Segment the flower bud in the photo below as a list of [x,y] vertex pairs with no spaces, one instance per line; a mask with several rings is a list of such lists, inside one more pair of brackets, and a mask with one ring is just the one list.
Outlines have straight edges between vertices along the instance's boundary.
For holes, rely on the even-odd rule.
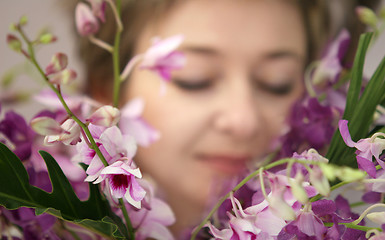
[[349,167],[341,167],[334,171],[340,180],[345,181],[355,181],[364,179],[366,175],[366,173],[358,169],[353,169]]
[[60,134],[48,136],[44,139],[44,143],[47,145],[57,142],[61,142],[66,145],[74,145],[81,141],[80,136],[80,132],[81,130],[79,125],[72,119],[67,119],[61,126],[61,128],[65,130],[65,132]]
[[20,18],[19,23],[19,25],[22,26],[27,24],[28,23],[28,19],[26,15],[24,15]]
[[319,166],[321,169],[325,177],[330,181],[334,181],[336,178],[336,171],[335,173],[337,166],[330,164],[320,164]]
[[281,184],[280,183],[277,178],[273,179],[270,180],[272,180],[271,187],[271,191],[270,196],[268,196],[266,200],[269,203],[269,207],[274,215],[285,220],[294,220],[296,217],[295,213],[291,206],[285,201],[284,196],[287,187]]
[[61,71],[67,67],[68,62],[68,58],[66,54],[62,53],[58,52],[60,53],[56,53],[52,58],[50,64],[46,67],[45,71],[47,75],[49,75]]
[[369,8],[361,6],[357,6],[359,7],[356,7],[356,12],[361,22],[375,28],[377,24],[378,20],[376,14]]
[[13,50],[17,52],[20,52],[22,49],[22,44],[20,40],[15,36],[11,34],[8,34],[7,37],[7,43],[9,47]]
[[316,167],[312,169],[309,174],[309,179],[311,183],[321,195],[325,196],[329,196],[330,192],[330,185],[327,178],[325,176],[320,169],[321,168]]
[[373,222],[381,225],[384,224],[385,224],[385,212],[374,212],[367,214],[366,217]]
[[17,25],[14,23],[13,23],[9,25],[9,30],[12,31],[16,31],[17,29]]
[[290,178],[289,181],[292,193],[297,200],[303,204],[306,204],[309,200],[309,198],[302,184],[304,180],[304,177],[300,171],[298,171],[294,179]]
[[67,85],[71,83],[76,79],[77,75],[75,71],[71,69],[64,69],[64,70],[52,75],[48,82],[50,82],[54,84],[62,84]]
[[41,135],[54,135],[63,133],[65,130],[61,127],[59,123],[54,120],[53,118],[47,117],[37,117],[32,120],[30,124],[31,124],[32,129],[36,132]]
[[89,122],[95,125],[109,127],[116,125],[119,122],[120,118],[120,113],[119,109],[113,107],[108,105],[106,105],[96,110],[87,120]]
[[93,14],[103,22],[105,22],[105,11],[107,2],[104,0],[88,0],[88,2],[90,2]]
[[93,14],[91,10],[88,6],[87,4],[81,2],[76,6],[75,15],[75,19],[78,33],[83,36],[88,36],[96,33],[99,29],[99,24],[96,18]]
[[282,219],[288,221],[294,220],[296,217],[294,210],[286,203],[283,198],[275,197],[270,197],[269,200],[269,207],[273,214]]
[[46,33],[42,35],[41,35],[39,39],[39,42],[45,44],[47,44],[55,42],[58,39],[55,36],[50,33]]

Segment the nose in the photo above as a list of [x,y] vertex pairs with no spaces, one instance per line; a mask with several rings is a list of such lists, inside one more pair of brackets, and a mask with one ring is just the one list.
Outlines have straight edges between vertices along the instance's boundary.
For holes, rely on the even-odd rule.
[[238,82],[228,88],[228,90],[223,94],[219,109],[215,121],[215,125],[216,129],[224,133],[229,134],[233,137],[238,139],[249,140],[256,136],[262,128],[263,121],[262,106],[258,106],[255,96],[255,92],[248,82]]

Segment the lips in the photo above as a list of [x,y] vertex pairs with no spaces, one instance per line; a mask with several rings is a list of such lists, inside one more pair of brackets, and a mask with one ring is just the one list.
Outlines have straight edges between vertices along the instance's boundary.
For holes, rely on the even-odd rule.
[[199,154],[197,159],[209,167],[220,173],[227,175],[236,175],[241,173],[246,170],[247,163],[250,161],[251,157],[249,156],[244,155],[240,155],[234,156],[235,155],[217,154]]

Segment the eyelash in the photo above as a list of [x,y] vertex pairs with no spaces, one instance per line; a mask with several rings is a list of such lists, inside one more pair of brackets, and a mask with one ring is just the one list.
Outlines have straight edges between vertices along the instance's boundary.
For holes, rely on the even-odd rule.
[[204,90],[210,87],[212,83],[211,82],[210,80],[206,80],[196,81],[194,79],[194,82],[189,80],[175,79],[172,82],[180,88],[184,90],[191,91],[195,91]]
[[291,93],[294,87],[294,85],[290,82],[275,86],[273,85],[266,84],[263,82],[259,81],[255,84],[257,84],[257,87],[274,95],[279,96],[283,96],[287,95]]
[[[179,79],[175,79],[174,78],[173,83],[180,88],[187,91],[198,91],[208,89],[212,84],[213,83],[209,80],[202,80],[198,81],[194,80],[195,81]],[[279,96],[284,96],[290,94],[294,87],[292,83],[291,82],[280,85],[275,86],[266,84],[261,81],[257,81],[257,87],[270,93]]]

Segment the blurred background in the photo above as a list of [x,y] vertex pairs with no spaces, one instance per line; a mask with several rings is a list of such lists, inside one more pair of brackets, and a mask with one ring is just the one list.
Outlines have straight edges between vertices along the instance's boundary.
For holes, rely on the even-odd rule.
[[[0,0],[0,74],[1,79],[8,78],[14,73],[33,72],[29,64],[25,64],[25,60],[23,56],[14,52],[7,47],[6,40],[6,36],[9,32],[9,25],[14,22],[18,21],[21,16],[26,15],[29,20],[26,29],[27,34],[32,38],[40,31],[44,28],[48,28],[58,39],[55,43],[43,46],[37,53],[38,59],[42,66],[46,66],[49,62],[53,54],[57,52],[62,52],[67,54],[69,58],[69,67],[77,71],[78,75],[78,83],[73,86],[75,88],[81,86],[81,81],[84,77],[82,64],[78,57],[77,53],[75,31],[71,14],[67,0]],[[41,87],[42,81],[37,74],[33,75],[36,81],[31,81],[31,75],[22,74],[15,77],[16,82],[9,89],[0,83],[0,102],[8,101],[15,97],[23,97],[24,93],[38,91]],[[367,56],[367,62],[365,68],[365,74],[371,74],[372,73],[385,53],[385,34],[382,34],[377,42],[370,50]],[[352,0],[330,0],[332,12],[331,21],[336,30],[344,20],[343,8],[341,3]],[[11,108],[29,118],[42,107],[32,102],[29,104],[3,104],[3,111]],[[14,96],[14,92],[19,92],[20,89],[25,91],[19,96]],[[381,5],[385,7],[385,0],[381,0]]]

